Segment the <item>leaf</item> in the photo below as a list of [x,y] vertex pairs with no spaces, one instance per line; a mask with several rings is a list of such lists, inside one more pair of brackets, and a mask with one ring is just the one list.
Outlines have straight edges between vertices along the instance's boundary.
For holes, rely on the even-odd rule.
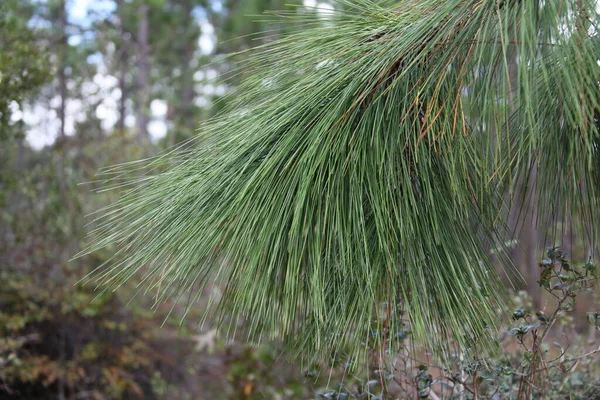
[[588,262],[583,267],[587,274],[588,274],[592,276],[596,276],[596,268],[594,263],[590,262]]
[[513,313],[513,318],[516,320],[518,320],[527,316],[527,312],[523,309],[516,309]]
[[569,285],[565,283],[558,283],[553,286],[553,290],[560,290],[564,291],[568,289],[569,289]]
[[526,334],[532,329],[535,327],[531,325],[524,325],[526,326],[522,326],[516,327],[511,329],[511,333],[515,336],[519,338],[523,337]]
[[547,259],[543,259],[541,263],[540,262],[540,266],[547,268],[548,267],[552,267],[553,263],[551,260]]

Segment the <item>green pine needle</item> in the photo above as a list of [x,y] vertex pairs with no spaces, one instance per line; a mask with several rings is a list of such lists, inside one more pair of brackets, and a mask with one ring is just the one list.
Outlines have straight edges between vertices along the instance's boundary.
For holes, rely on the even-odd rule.
[[[506,299],[486,250],[508,239],[503,220],[507,210],[506,198],[533,170],[542,217],[560,218],[578,211],[593,232],[598,205],[598,165],[599,68],[600,42],[595,29],[599,20],[594,1],[454,0],[384,1],[357,0],[340,2],[337,12],[324,21],[315,13],[290,13],[276,17],[300,22],[298,29],[276,42],[254,49],[251,57],[240,66],[250,78],[236,90],[228,111],[203,126],[201,134],[178,149],[144,161],[103,170],[104,187],[121,189],[121,199],[100,212],[86,254],[108,246],[116,251],[114,258],[91,275],[110,291],[143,271],[140,290],[156,292],[157,301],[182,297],[192,305],[209,282],[217,282],[223,291],[209,311],[232,334],[239,314],[247,318],[243,330],[249,339],[281,338],[304,355],[329,357],[337,352],[357,356],[375,334],[380,344],[402,332],[404,316],[408,317],[416,341],[431,347],[442,357],[447,356],[452,342],[460,351],[481,354],[495,350],[494,337]],[[511,201],[526,202],[525,198],[513,197]]]

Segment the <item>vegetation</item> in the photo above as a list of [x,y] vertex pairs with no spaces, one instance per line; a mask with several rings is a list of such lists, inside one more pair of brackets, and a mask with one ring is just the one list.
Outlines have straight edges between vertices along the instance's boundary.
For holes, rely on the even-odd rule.
[[[122,292],[98,296],[93,287],[79,286],[79,280],[111,255],[106,252],[68,262],[81,247],[86,233],[85,215],[116,199],[116,194],[91,195],[89,182],[94,180],[98,168],[147,155],[192,135],[185,127],[216,111],[207,104],[191,107],[192,115],[185,121],[170,114],[164,116],[170,127],[167,138],[137,141],[139,127],[130,123],[140,98],[135,83],[137,15],[135,3],[115,2],[115,8],[91,8],[84,19],[77,19],[74,1],[6,1],[0,5],[0,280],[0,399],[186,399],[209,398],[219,399],[306,398],[320,382],[306,381],[301,369],[280,357],[278,344],[256,348],[215,336],[211,328],[197,330],[198,312],[190,312],[190,321],[181,327],[177,318],[168,318],[170,303],[151,311],[152,301],[131,298],[128,285]],[[219,81],[211,71],[231,69],[230,60],[208,66],[208,55],[199,54],[197,42],[201,32],[197,17],[183,13],[184,3],[191,5],[197,14],[203,7],[198,1],[154,3],[150,11],[152,23],[164,29],[148,37],[151,72],[147,90],[151,95],[143,109],[150,114],[152,100],[168,100],[170,106],[186,85],[181,76],[168,76],[163,72],[182,65],[180,50],[166,45],[183,32],[171,30],[172,25],[184,25],[178,18],[192,18],[187,39],[198,74],[192,87],[192,102],[202,96],[217,103]],[[222,19],[244,17],[224,9],[220,15],[208,10],[216,28]],[[116,122],[107,126],[106,111],[116,99]],[[200,91],[210,84],[214,93],[210,96]],[[183,310],[174,310],[171,315],[181,316]],[[160,73],[165,80],[152,78]],[[152,114],[149,124],[158,118]]]
[[0,399],[405,399],[600,399],[597,270],[597,143],[600,125],[598,11],[591,0],[563,0],[558,2],[425,0],[407,2],[359,0],[288,5],[282,0],[207,1],[197,0],[99,0],[85,3],[68,0],[4,0],[0,6]]
[[0,54],[0,135],[0,140],[5,141],[12,139],[11,135],[15,135],[15,129],[9,124],[11,113],[11,102],[20,103],[35,90],[48,80],[48,72],[44,64],[46,59],[36,46],[31,43],[33,36],[22,19],[17,18],[14,14],[10,3],[0,5],[0,12],[3,16],[0,20],[0,45],[2,50]]
[[[535,310],[526,292],[515,293],[513,297],[514,309],[512,318],[513,323],[503,328],[497,342],[500,349],[499,355],[493,358],[476,357],[469,359],[458,353],[454,353],[449,363],[441,364],[415,347],[408,319],[403,315],[403,333],[395,337],[388,336],[383,332],[372,332],[372,336],[384,336],[384,348],[369,346],[371,357],[358,367],[360,379],[341,380],[336,389],[318,394],[317,398],[341,399],[362,398],[499,399],[600,399],[600,357],[600,345],[592,341],[586,345],[582,337],[575,334],[573,314],[578,296],[592,290],[598,281],[595,264],[589,263],[575,267],[560,249],[549,248],[546,257],[539,265],[542,277],[539,284],[549,295],[552,300],[545,310]],[[592,333],[598,332],[600,328],[597,312],[588,312],[587,319]],[[399,343],[400,351],[388,352],[391,342]],[[389,310],[384,308],[378,319],[389,320]]]
[[[600,42],[594,28],[599,20],[594,3],[583,1],[552,3],[428,0],[402,3],[350,1],[323,25],[317,15],[284,15],[303,22],[297,30],[259,48],[243,63],[250,76],[238,89],[226,112],[204,124],[201,133],[182,148],[145,160],[103,170],[104,187],[122,187],[120,199],[101,212],[90,245],[81,255],[112,247],[115,259],[93,275],[112,291],[143,269],[142,286],[157,293],[157,300],[183,297],[192,305],[213,278],[226,289],[214,306],[217,318],[230,333],[237,330],[234,316],[246,315],[245,333],[251,340],[282,338],[304,353],[330,359],[340,353],[357,359],[372,328],[367,322],[383,301],[394,310],[384,328],[395,337],[403,325],[396,317],[406,311],[416,340],[431,347],[442,359],[450,357],[449,340],[467,354],[493,352],[498,310],[506,303],[485,250],[511,238],[502,225],[507,194],[518,206],[538,194],[541,221],[548,225],[571,218],[595,235],[597,203],[596,157],[598,132]],[[501,256],[498,260],[508,269],[511,261]],[[526,186],[534,172],[533,189]],[[523,186],[520,196],[510,195]]]

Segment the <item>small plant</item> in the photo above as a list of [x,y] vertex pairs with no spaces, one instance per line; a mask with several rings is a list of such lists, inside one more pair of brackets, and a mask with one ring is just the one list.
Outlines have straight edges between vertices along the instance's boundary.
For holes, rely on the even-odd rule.
[[[467,359],[459,353],[454,354],[448,364],[438,363],[430,352],[417,349],[412,343],[408,322],[400,337],[386,339],[402,341],[403,345],[398,353],[383,352],[375,346],[371,348],[372,359],[381,361],[363,364],[362,374],[368,374],[368,379],[359,379],[360,373],[350,374],[348,370],[343,373],[352,377],[352,381],[340,386],[344,389],[320,394],[320,398],[395,399],[545,399],[600,399],[600,361],[596,355],[600,353],[600,345],[596,339],[591,348],[585,348],[583,338],[565,334],[565,330],[573,324],[573,317],[578,294],[593,290],[598,280],[595,265],[590,261],[582,266],[575,266],[559,248],[549,248],[546,257],[539,264],[541,271],[538,283],[548,295],[546,305],[540,310],[532,309],[526,293],[518,293],[514,299],[516,306],[512,315],[514,324],[505,328],[499,336],[497,342],[501,350],[498,357],[489,359]],[[599,332],[600,319],[598,311],[589,311],[586,318],[594,331]]]

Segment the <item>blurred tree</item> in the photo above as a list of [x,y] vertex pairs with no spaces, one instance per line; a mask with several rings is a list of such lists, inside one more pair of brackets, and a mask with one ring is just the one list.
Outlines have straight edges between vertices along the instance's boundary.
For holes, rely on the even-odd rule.
[[8,0],[0,5],[0,141],[5,141],[12,138],[21,141],[24,137],[22,118],[13,121],[11,117],[15,106],[19,108],[22,102],[34,94],[50,78],[47,61],[47,56],[43,54],[35,40],[34,34],[27,24],[32,12],[31,5],[26,1]]
[[152,32],[155,43],[155,53],[157,64],[157,86],[155,90],[156,96],[164,100],[168,105],[167,118],[170,122],[169,134],[165,143],[169,146],[191,137],[204,115],[203,111],[196,105],[197,89],[197,83],[194,77],[196,72],[209,62],[207,55],[201,53],[198,42],[202,33],[202,24],[206,14],[206,0],[172,0],[164,1],[161,10],[153,16],[154,24],[160,28]]
[[137,6],[138,12],[136,45],[137,43],[136,53],[137,57],[136,66],[136,87],[138,99],[136,116],[137,132],[136,136],[138,144],[142,144],[148,139],[148,126],[150,99],[150,80],[149,28],[149,11],[150,7],[144,0]]
[[[0,287],[0,399],[142,398],[189,399],[203,398],[228,399],[240,392],[240,398],[264,398],[260,392],[286,399],[310,396],[302,375],[294,365],[275,364],[274,348],[255,349],[211,339],[210,352],[196,350],[196,327],[168,323],[160,330],[160,323],[170,312],[170,306],[154,314],[147,312],[148,303],[141,299],[126,305],[130,298],[114,294],[96,299],[94,288],[74,285],[82,276],[110,258],[109,252],[68,262],[84,238],[83,216],[116,199],[112,193],[90,196],[98,183],[79,186],[82,182],[95,181],[97,169],[159,151],[147,138],[138,143],[139,124],[130,122],[143,108],[150,124],[154,117],[150,111],[152,100],[159,99],[169,104],[166,119],[169,129],[165,145],[191,137],[197,122],[210,112],[196,105],[198,86],[208,80],[194,78],[196,72],[208,67],[209,55],[198,48],[199,35],[211,31],[204,1],[94,1],[87,10],[75,9],[77,3],[71,0],[26,1],[8,0],[0,3]],[[138,5],[147,5],[147,44],[137,34],[145,30]],[[140,86],[140,65],[147,70],[146,83]],[[147,58],[143,63],[137,51],[146,46]],[[92,220],[87,229],[98,227]]]
[[266,14],[274,14],[284,11],[290,11],[291,7],[286,0],[252,0],[246,1],[226,0],[224,4],[225,12],[215,14],[215,25],[219,27],[219,43],[217,51],[226,54],[249,49],[256,46],[261,41],[273,41],[280,37],[282,33],[291,31],[293,24],[287,24],[280,20],[264,18]]

